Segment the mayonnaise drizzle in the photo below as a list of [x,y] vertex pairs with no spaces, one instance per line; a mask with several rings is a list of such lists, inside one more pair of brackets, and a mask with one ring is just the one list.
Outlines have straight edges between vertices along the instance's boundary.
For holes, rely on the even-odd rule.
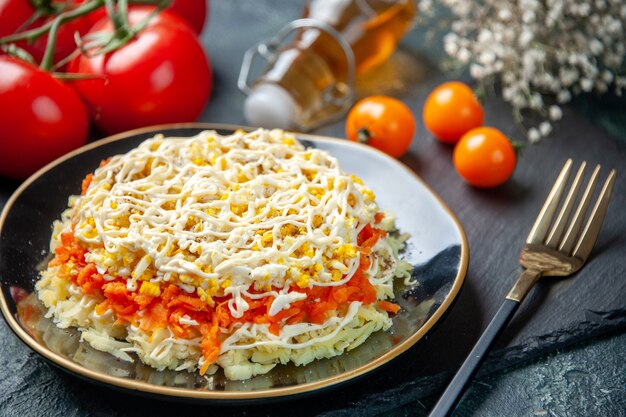
[[233,317],[241,317],[249,307],[244,297],[257,298],[269,295],[276,297],[269,313],[273,315],[304,295],[296,292],[314,286],[342,285],[350,279],[359,266],[359,253],[354,251],[358,232],[371,221],[378,210],[372,192],[356,178],[341,171],[335,158],[320,149],[306,149],[282,131],[259,130],[248,134],[240,132],[225,137],[209,130],[190,138],[168,138],[158,135],[125,154],[112,157],[106,164],[96,170],[86,193],[75,201],[72,214],[75,236],[89,248],[89,259],[109,275],[128,277],[128,288],[136,288],[142,281],[175,283],[188,292],[204,290],[210,296],[229,296],[228,306]]

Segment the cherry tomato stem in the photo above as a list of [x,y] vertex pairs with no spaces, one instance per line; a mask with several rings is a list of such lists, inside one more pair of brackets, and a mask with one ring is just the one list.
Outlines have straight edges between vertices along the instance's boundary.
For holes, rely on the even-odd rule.
[[367,127],[358,130],[357,137],[357,142],[365,144],[369,143],[370,138],[371,140],[371,135]]

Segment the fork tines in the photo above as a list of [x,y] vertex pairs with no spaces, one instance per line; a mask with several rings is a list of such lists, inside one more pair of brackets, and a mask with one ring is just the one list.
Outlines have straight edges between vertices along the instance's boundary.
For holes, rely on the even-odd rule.
[[526,241],[527,244],[540,244],[559,251],[569,256],[573,256],[585,261],[596,241],[609,203],[616,176],[616,170],[611,170],[582,231],[581,229],[595,190],[600,170],[600,164],[595,167],[573,214],[572,214],[583,180],[587,163],[583,161],[578,169],[564,200],[561,204],[561,199],[565,190],[572,168],[572,160],[568,158],[534,224]]

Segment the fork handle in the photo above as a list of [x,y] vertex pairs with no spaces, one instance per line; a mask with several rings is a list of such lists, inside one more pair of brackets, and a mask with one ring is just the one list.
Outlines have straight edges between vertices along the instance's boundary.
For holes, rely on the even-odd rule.
[[465,389],[479,368],[496,339],[518,309],[520,302],[506,298],[497,312],[465,360],[431,412],[429,417],[442,417],[449,416],[459,401]]

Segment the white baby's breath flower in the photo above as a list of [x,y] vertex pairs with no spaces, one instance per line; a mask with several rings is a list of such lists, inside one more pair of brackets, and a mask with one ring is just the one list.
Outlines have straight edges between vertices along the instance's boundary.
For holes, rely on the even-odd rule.
[[519,0],[519,5],[520,9],[525,10],[535,11],[536,10],[540,7],[538,0]]
[[536,128],[532,128],[528,130],[527,135],[528,139],[531,143],[535,143],[539,141],[541,139],[541,135],[538,129]]
[[595,0],[594,4],[596,9],[600,10],[604,10],[606,7],[606,2],[603,0]]
[[579,76],[579,72],[576,68],[562,67],[559,72],[559,78],[562,84],[567,87],[575,83]]
[[603,45],[601,41],[597,39],[592,39],[589,43],[589,48],[593,55],[599,55],[602,51],[604,49]]
[[546,136],[552,131],[552,126],[549,122],[545,121],[539,125],[539,131],[541,135],[545,137]]
[[472,64],[470,67],[470,75],[474,78],[478,80],[482,79],[484,77],[485,73],[484,68],[481,66],[477,64]]
[[519,94],[514,96],[511,100],[511,104],[512,104],[514,108],[524,108],[528,107],[528,102],[525,96]]
[[525,27],[522,31],[519,38],[519,42],[520,46],[525,47],[533,40],[534,35],[532,31],[527,27]]
[[465,48],[461,48],[456,56],[457,59],[463,64],[467,64],[471,58],[471,54],[469,50]]
[[503,81],[508,84],[512,84],[516,79],[516,77],[515,73],[511,72],[507,72],[502,75],[502,77]]
[[510,101],[513,99],[515,92],[515,91],[513,88],[509,87],[505,87],[502,91],[502,95],[505,101]]
[[549,109],[549,116],[550,120],[555,121],[557,121],[561,119],[563,115],[562,111],[560,107],[556,105],[552,105]]
[[539,110],[543,107],[543,100],[540,94],[538,93],[534,93],[531,97],[530,102],[530,106],[532,109]]
[[605,83],[601,81],[596,81],[598,82],[594,83],[594,87],[593,87],[595,91],[602,94],[603,93],[607,91],[608,91],[608,85]]
[[528,124],[526,114],[533,113],[540,118],[528,128],[528,140],[534,142],[550,134],[554,127],[551,123],[563,118],[562,109],[554,103],[562,104],[571,101],[573,96],[585,92],[605,92],[610,88],[618,94],[626,89],[625,59],[626,55],[625,29],[626,23],[626,2],[622,0],[519,0],[511,1],[489,0],[441,0],[453,17],[450,34],[444,38],[444,49],[447,54],[469,68],[470,75],[477,80],[493,79],[501,85],[502,97],[515,108],[515,113],[525,117],[524,124]]
[[449,41],[444,42],[444,49],[447,54],[451,56],[455,56],[457,54],[458,50],[458,44],[454,41],[451,40]]
[[488,66],[492,64],[496,61],[496,56],[493,51],[484,51],[479,55],[478,59],[479,63],[485,66]]
[[586,92],[588,92],[592,90],[593,88],[593,81],[587,78],[583,78],[580,82],[581,89]]
[[581,16],[585,16],[589,14],[590,10],[590,5],[586,3],[582,3],[578,5],[578,14]]
[[557,95],[557,101],[560,103],[566,103],[570,101],[572,96],[569,90],[561,90]]
[[479,34],[477,38],[478,42],[483,43],[487,43],[491,41],[493,39],[493,35],[491,31],[487,29],[482,29],[479,33]]
[[505,8],[498,10],[498,18],[503,21],[509,21],[513,16],[513,15],[510,9],[506,8]]
[[620,76],[615,78],[615,84],[617,89],[616,93],[617,92],[618,94],[622,92],[620,91],[626,88],[626,77],[622,76]]
[[458,21],[454,21],[451,26],[452,31],[460,34],[464,32],[465,24],[465,22],[460,20],[456,20]]
[[614,78],[612,72],[608,70],[604,70],[601,76],[604,81],[608,83],[610,83],[612,82]]
[[433,5],[432,0],[420,0],[418,3],[418,10],[423,13],[431,13],[433,9]]
[[620,33],[622,31],[623,27],[622,23],[619,20],[615,19],[610,19],[609,24],[606,29],[609,33],[614,34]]
[[527,10],[523,12],[522,17],[522,21],[525,23],[529,24],[534,22],[536,18],[536,14],[531,10]]

